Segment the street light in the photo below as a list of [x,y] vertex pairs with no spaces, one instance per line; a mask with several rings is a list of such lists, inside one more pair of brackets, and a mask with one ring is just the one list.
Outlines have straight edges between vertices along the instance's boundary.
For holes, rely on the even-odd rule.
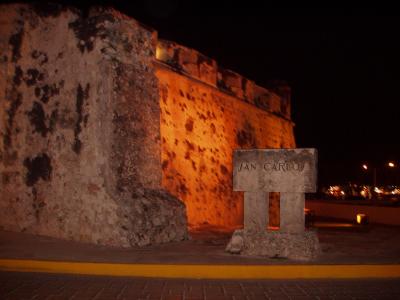
[[[373,187],[376,188],[377,186],[377,168],[376,166],[372,166],[373,174]],[[388,167],[392,168],[396,167],[396,164],[393,162],[388,162],[387,165]],[[362,168],[365,170],[368,170],[370,167],[366,164],[362,164]]]
[[[376,168],[374,165],[373,170],[373,186],[375,189],[376,185]],[[364,170],[368,170],[369,168],[367,164],[363,164],[362,167]]]

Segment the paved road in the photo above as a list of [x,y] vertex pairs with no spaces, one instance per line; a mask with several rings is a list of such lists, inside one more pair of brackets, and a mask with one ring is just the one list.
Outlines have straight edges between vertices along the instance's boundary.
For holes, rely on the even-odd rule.
[[[23,233],[0,231],[0,259],[23,259],[92,262],[122,263],[179,264],[202,264],[269,265],[296,264],[300,263],[292,260],[254,257],[246,257],[239,255],[232,255],[225,252],[226,245],[231,237],[231,232],[221,231],[214,227],[207,227],[191,233],[193,240],[149,246],[142,248],[137,247],[127,248],[119,248],[88,244]],[[319,258],[306,264],[400,264],[400,227],[382,226],[353,227],[341,226],[336,223],[324,224],[328,227],[318,227],[318,235],[322,251]]]
[[102,300],[103,299],[200,299],[204,300],[235,299],[312,299],[384,299],[391,300],[400,299],[400,279],[396,280],[259,280],[255,281],[211,280],[191,280],[128,278],[91,276],[26,273],[0,272],[0,299],[69,299],[73,300],[84,299]]

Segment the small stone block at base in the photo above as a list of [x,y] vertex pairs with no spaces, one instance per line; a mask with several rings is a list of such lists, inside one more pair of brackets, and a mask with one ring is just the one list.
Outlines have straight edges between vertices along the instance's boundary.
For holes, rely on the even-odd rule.
[[317,258],[321,251],[316,231],[305,231],[302,233],[290,233],[275,231],[266,231],[257,233],[240,230],[236,230],[226,248],[226,251],[233,254],[239,254],[251,256],[262,256],[270,258],[285,258],[294,260],[309,261]]

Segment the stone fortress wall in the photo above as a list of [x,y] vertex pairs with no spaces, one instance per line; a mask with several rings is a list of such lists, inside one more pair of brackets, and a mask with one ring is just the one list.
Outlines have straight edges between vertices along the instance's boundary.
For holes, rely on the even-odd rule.
[[187,233],[185,205],[161,188],[160,136],[158,83],[153,65],[157,38],[156,33],[114,10],[92,9],[86,17],[76,9],[57,6],[3,5],[0,10],[0,123],[0,225],[4,229],[114,246],[144,245],[183,239]]
[[[286,86],[275,86],[274,91],[258,86],[252,81],[232,71],[219,67],[216,61],[196,51],[166,40],[158,40],[156,52],[156,75],[159,81],[161,116],[161,140],[163,177],[162,182],[163,186],[186,204],[189,224],[193,226],[200,226],[204,224],[231,227],[241,226],[243,222],[243,193],[233,192],[232,185],[232,154],[234,149],[263,148],[290,148],[295,147],[290,108],[290,89]],[[279,225],[279,199],[275,196],[275,200],[271,201],[271,225]]]
[[0,7],[0,228],[106,245],[130,246],[181,240],[187,237],[187,220],[193,226],[205,224],[224,226],[240,225],[243,217],[243,200],[241,194],[232,194],[232,150],[236,148],[294,147],[293,124],[290,120],[290,91],[285,87],[279,87],[273,92],[261,87],[233,72],[219,68],[214,60],[208,58],[195,51],[157,38],[157,32],[112,9],[94,8],[85,15],[73,8],[67,8],[55,4],[38,6],[15,4]]

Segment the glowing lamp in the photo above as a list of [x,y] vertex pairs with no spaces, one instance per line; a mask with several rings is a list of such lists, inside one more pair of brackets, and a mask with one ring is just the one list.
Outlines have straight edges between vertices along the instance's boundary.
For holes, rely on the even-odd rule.
[[357,224],[361,224],[359,225],[363,224],[364,225],[368,223],[368,218],[366,214],[365,214],[360,213],[356,215],[356,220]]
[[366,170],[368,169],[368,166],[365,164],[364,165],[363,163],[362,168]]
[[394,167],[395,166],[393,162],[389,162],[388,165],[390,167]]

